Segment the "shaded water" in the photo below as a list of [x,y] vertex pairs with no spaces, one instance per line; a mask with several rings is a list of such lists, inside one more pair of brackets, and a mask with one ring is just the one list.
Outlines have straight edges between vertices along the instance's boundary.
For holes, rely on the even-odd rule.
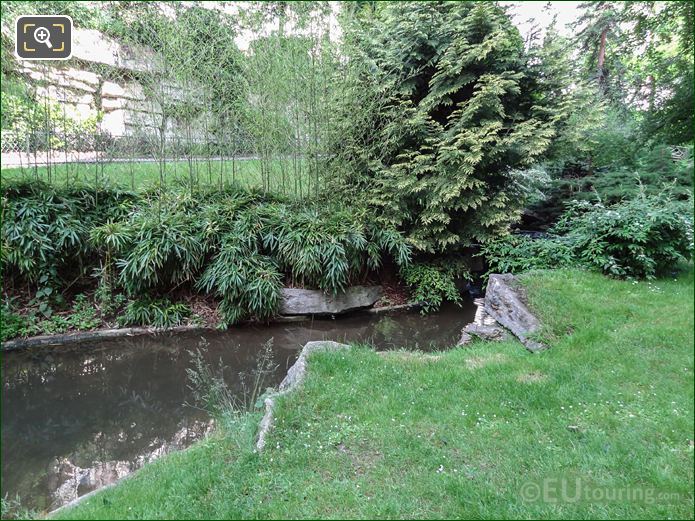
[[2,495],[14,498],[17,493],[25,506],[41,510],[54,508],[71,499],[116,480],[161,455],[188,446],[209,429],[209,419],[205,413],[186,404],[193,401],[187,386],[186,368],[190,367],[189,350],[197,348],[203,338],[207,346],[206,359],[214,365],[220,358],[228,368],[228,386],[240,393],[238,373],[250,374],[257,367],[259,351],[269,339],[273,339],[273,361],[278,367],[264,384],[270,387],[279,383],[305,343],[312,340],[330,340],[369,343],[380,349],[404,348],[428,350],[449,348],[457,342],[462,327],[473,319],[475,308],[470,301],[462,308],[447,305],[439,313],[423,317],[417,313],[397,313],[385,315],[358,314],[337,319],[325,319],[293,323],[241,327],[222,332],[185,333],[115,339],[58,348],[5,353],[2,362]]

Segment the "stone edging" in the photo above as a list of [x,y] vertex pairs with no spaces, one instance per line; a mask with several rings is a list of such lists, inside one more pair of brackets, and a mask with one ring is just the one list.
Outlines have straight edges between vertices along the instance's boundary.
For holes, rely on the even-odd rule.
[[491,274],[489,278],[485,298],[476,300],[477,309],[475,318],[473,322],[464,327],[459,345],[464,345],[471,341],[471,335],[487,340],[505,340],[509,338],[509,332],[519,339],[526,349],[534,353],[547,349],[545,345],[528,337],[540,329],[541,323],[528,308],[526,296],[520,281],[512,274]]
[[167,328],[143,327],[121,328],[79,332],[53,335],[44,335],[7,341],[2,343],[2,351],[9,351],[32,347],[45,346],[57,346],[85,342],[93,340],[97,340],[158,333],[214,330],[214,328],[203,326],[186,325]]
[[[138,327],[84,331],[53,335],[43,335],[6,341],[1,344],[0,351],[12,351],[31,347],[50,346],[59,346],[86,342],[96,340],[155,334],[197,331],[216,331],[216,328],[208,326],[185,325],[166,328],[144,327]],[[407,304],[365,309],[366,313],[375,314],[387,313],[394,311],[405,311],[417,309],[422,306],[420,302]],[[312,315],[304,316],[276,316],[270,323],[288,323],[308,321],[312,320]]]
[[46,514],[46,518],[49,518],[63,510],[73,507],[98,493],[114,487],[121,484],[126,480],[133,476],[138,471],[135,471],[109,484],[91,491],[70,501],[51,511]]
[[266,444],[268,434],[273,427],[274,413],[277,398],[287,394],[292,391],[303,382],[306,376],[308,356],[313,353],[323,351],[332,351],[344,349],[349,349],[348,345],[330,341],[313,341],[305,344],[295,364],[291,366],[285,377],[280,384],[277,392],[265,399],[265,413],[260,423],[260,427],[256,445],[256,450],[259,452],[263,450]]

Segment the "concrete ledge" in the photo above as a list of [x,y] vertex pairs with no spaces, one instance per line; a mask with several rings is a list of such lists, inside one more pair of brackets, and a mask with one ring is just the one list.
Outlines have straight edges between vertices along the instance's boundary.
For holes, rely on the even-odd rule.
[[138,327],[99,330],[91,331],[86,331],[54,335],[44,335],[7,341],[2,343],[2,351],[9,351],[25,348],[43,346],[57,346],[106,339],[133,336],[172,332],[200,331],[205,330],[213,331],[214,328],[203,326],[185,325],[168,328]]
[[[119,328],[88,331],[79,331],[70,333],[53,335],[44,335],[10,340],[2,343],[0,347],[1,351],[12,351],[27,348],[46,346],[60,346],[87,342],[91,341],[145,335],[201,331],[218,331],[213,327],[207,326],[185,325],[166,328],[144,327]],[[408,304],[360,310],[371,314],[379,314],[398,311],[409,311],[418,309],[422,306],[421,302]],[[311,315],[294,315],[286,316],[278,315],[268,323],[295,323],[313,320]],[[258,324],[250,321],[239,324],[243,325]]]

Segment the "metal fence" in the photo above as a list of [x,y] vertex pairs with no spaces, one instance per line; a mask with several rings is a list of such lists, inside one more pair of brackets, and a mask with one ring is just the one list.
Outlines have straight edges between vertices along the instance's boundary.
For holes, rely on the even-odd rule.
[[[151,181],[241,182],[301,196],[317,192],[322,176],[321,158],[326,157],[332,117],[329,104],[335,93],[332,80],[337,71],[335,52],[326,31],[331,22],[329,3],[284,4],[276,11],[253,3],[230,10],[228,3],[150,2],[104,2],[99,5],[74,2],[27,2],[20,5],[2,4],[4,82],[1,148],[3,178],[20,177],[56,182],[93,181],[98,170],[100,178],[134,186]],[[15,59],[10,49],[15,14],[69,14],[74,19],[73,58],[58,62],[34,62]],[[240,34],[252,34],[245,50],[239,49]]]

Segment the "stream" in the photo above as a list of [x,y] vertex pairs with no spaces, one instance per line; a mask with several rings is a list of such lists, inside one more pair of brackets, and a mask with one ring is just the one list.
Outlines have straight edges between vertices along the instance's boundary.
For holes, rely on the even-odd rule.
[[369,344],[380,350],[399,348],[430,350],[451,348],[458,340],[463,326],[472,320],[476,310],[472,300],[465,300],[462,308],[446,304],[438,313],[422,316],[416,312],[395,312],[388,314],[359,313],[334,319],[316,319],[299,322],[237,327],[228,330],[149,335],[90,342],[55,348],[42,348],[4,353],[2,357],[2,496],[11,499],[19,497],[23,506],[41,511],[54,509],[79,496],[111,483],[164,454],[185,448],[208,432],[213,426],[207,413],[193,406],[186,370],[192,366],[189,351],[202,346],[205,359],[212,366],[224,363],[226,383],[234,393],[241,393],[244,376],[254,373],[264,344],[272,339],[272,361],[275,368],[265,380],[264,387],[277,386],[307,341],[328,340]]

